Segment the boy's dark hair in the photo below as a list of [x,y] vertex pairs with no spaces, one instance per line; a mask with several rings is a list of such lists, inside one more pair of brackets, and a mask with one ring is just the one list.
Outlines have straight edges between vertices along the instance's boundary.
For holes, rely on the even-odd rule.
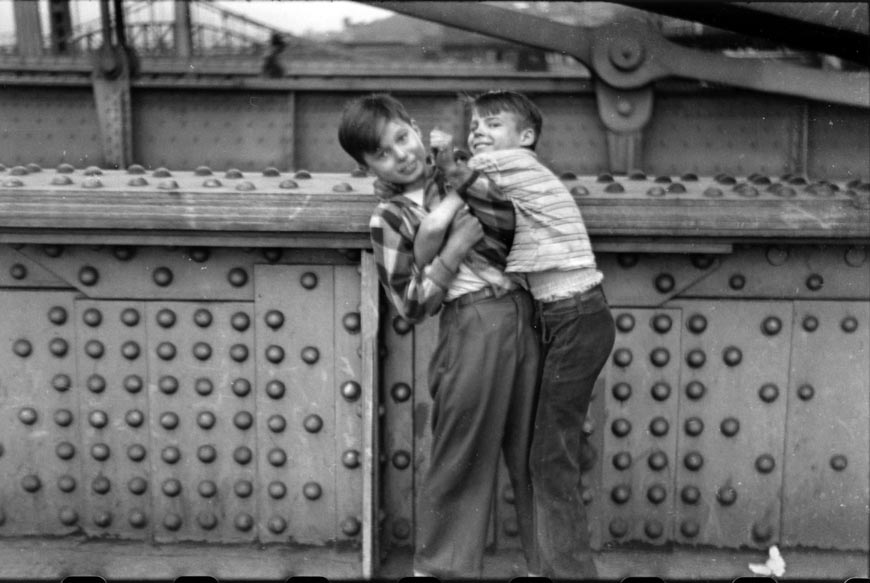
[[414,122],[400,101],[387,94],[381,93],[357,98],[347,104],[343,111],[338,132],[339,143],[345,151],[361,165],[366,165],[362,154],[370,154],[378,150],[380,146],[380,135],[384,125],[390,121],[397,120],[410,124]]
[[513,91],[495,90],[479,95],[471,101],[471,108],[482,115],[493,115],[503,112],[514,113],[518,119],[519,129],[531,128],[535,134],[533,143],[528,147],[534,151],[541,134],[543,119],[539,108],[525,95]]

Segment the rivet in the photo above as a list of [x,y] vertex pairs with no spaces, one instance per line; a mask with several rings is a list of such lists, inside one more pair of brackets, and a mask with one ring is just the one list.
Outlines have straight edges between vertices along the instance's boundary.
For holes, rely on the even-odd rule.
[[177,378],[171,375],[162,375],[158,380],[158,387],[161,392],[168,395],[174,394],[178,390],[179,386],[179,382]]
[[661,437],[667,434],[669,430],[669,422],[664,417],[658,416],[651,420],[649,427],[650,432],[657,437]]
[[273,516],[268,520],[267,527],[270,532],[277,535],[283,533],[287,525],[286,520],[281,517],[277,516]]
[[865,247],[861,246],[854,246],[847,249],[844,256],[844,259],[847,264],[852,267],[860,267],[867,261],[867,251]]
[[128,411],[125,415],[125,421],[129,426],[133,427],[137,427],[141,426],[144,421],[144,414],[140,410],[134,409]]
[[284,417],[276,414],[269,417],[267,421],[267,425],[270,430],[274,433],[280,433],[284,431],[286,427],[286,421]]
[[270,263],[274,263],[279,262],[283,255],[282,249],[278,248],[268,248],[263,250],[263,255],[266,260]]
[[752,536],[753,540],[759,543],[764,543],[768,541],[772,538],[773,534],[773,527],[767,524],[762,524],[756,523],[752,528]]
[[155,284],[161,287],[165,287],[170,285],[173,280],[173,273],[169,268],[165,267],[159,267],[154,270],[152,277]]
[[130,164],[127,169],[127,173],[131,175],[140,175],[146,173],[145,169],[142,165],[138,164]]
[[177,355],[177,350],[174,344],[170,342],[161,342],[156,349],[156,353],[161,359],[166,361],[171,360]]
[[127,452],[128,458],[132,461],[137,462],[141,462],[146,457],[147,453],[145,447],[140,444],[133,444],[128,447]]
[[64,392],[68,390],[71,386],[72,381],[69,375],[63,374],[59,374],[54,376],[51,383],[53,388],[59,392]]
[[647,174],[640,170],[633,170],[628,174],[628,179],[634,181],[643,181],[647,179]]
[[613,362],[618,366],[623,368],[628,367],[631,363],[633,358],[630,350],[626,348],[620,348],[613,352]]
[[22,180],[15,178],[10,178],[2,181],[2,186],[11,188],[24,186],[24,182]]
[[632,391],[631,386],[627,383],[621,382],[614,385],[611,390],[613,397],[619,401],[623,402],[630,398]]
[[237,530],[244,532],[250,531],[254,525],[254,519],[250,514],[246,513],[239,513],[234,519],[234,525]]
[[625,268],[629,268],[633,267],[637,265],[639,261],[639,255],[635,253],[621,253],[617,255],[617,262],[621,267]]
[[687,538],[693,538],[697,536],[700,532],[700,528],[697,522],[693,520],[684,520],[681,524],[680,529],[681,533]]
[[693,400],[697,400],[703,397],[706,391],[706,387],[699,381],[690,381],[686,386],[685,390],[687,397]]
[[729,486],[730,487],[721,487],[717,492],[717,499],[722,506],[729,506],[733,505],[737,498],[737,492],[734,488]]
[[243,344],[234,344],[230,349],[229,354],[232,359],[237,362],[243,362],[247,360],[249,353],[247,346]]
[[99,280],[99,274],[97,270],[92,266],[87,265],[81,268],[79,272],[78,277],[79,281],[84,285],[89,287],[97,284]]
[[128,186],[135,187],[144,186],[148,185],[148,180],[141,176],[137,176],[130,179],[127,183]]
[[126,359],[131,360],[135,360],[140,354],[140,348],[137,342],[131,341],[127,341],[122,345],[121,349],[121,353]]
[[127,484],[128,490],[133,494],[138,496],[143,494],[147,491],[148,483],[144,478],[137,476],[130,479]]
[[216,421],[216,417],[212,412],[208,411],[201,411],[197,416],[197,425],[201,428],[206,430],[211,429],[215,425]]
[[169,497],[173,497],[178,496],[181,492],[182,486],[179,480],[171,478],[164,481],[161,486],[161,490],[163,494]]
[[21,280],[27,277],[27,268],[23,264],[17,263],[12,265],[9,271],[11,277],[17,280]]
[[323,420],[319,415],[315,414],[311,414],[306,417],[303,422],[303,428],[310,433],[318,433],[322,429],[323,425]]
[[265,390],[267,395],[273,399],[279,399],[283,397],[285,393],[285,387],[284,383],[279,380],[270,380],[266,385]]
[[171,172],[167,168],[163,167],[157,167],[152,174],[153,177],[160,178],[167,178],[172,176]]
[[306,363],[310,365],[315,364],[319,359],[319,353],[318,349],[314,347],[309,346],[302,349],[300,356],[302,360]]
[[276,467],[280,467],[284,465],[287,460],[287,456],[283,449],[279,448],[273,448],[268,452],[267,456],[267,460],[272,466]]
[[62,442],[57,445],[55,450],[56,454],[60,459],[64,460],[68,460],[73,458],[75,454],[75,447],[72,443],[68,442]]
[[723,193],[721,189],[714,187],[707,187],[703,192],[703,196],[710,198],[719,198],[723,196]]
[[201,361],[205,361],[209,359],[212,354],[212,350],[209,344],[204,342],[197,342],[192,349],[192,353],[195,358]]
[[216,495],[217,491],[217,486],[214,481],[208,480],[202,480],[198,485],[197,490],[200,496],[204,498],[210,498]]
[[602,173],[597,176],[597,180],[595,180],[599,183],[611,183],[614,181],[614,177],[611,174],[607,173]]
[[670,359],[670,355],[668,350],[662,347],[656,347],[650,354],[650,360],[653,365],[660,368],[666,366]]
[[156,321],[161,327],[166,328],[171,328],[176,323],[176,317],[175,312],[169,309],[165,308],[159,311],[156,315]]
[[24,358],[28,357],[32,352],[32,345],[28,340],[24,339],[18,339],[13,345],[13,351],[18,357]]
[[736,184],[736,179],[733,177],[725,173],[720,173],[714,177],[715,181],[721,184],[726,185],[732,185]]
[[266,348],[265,355],[267,360],[274,364],[280,363],[284,358],[285,354],[283,348],[277,345],[271,345]]
[[652,503],[656,505],[660,504],[667,499],[667,490],[663,485],[659,484],[653,484],[647,491],[647,499]]
[[667,189],[668,192],[674,194],[686,194],[687,190],[686,186],[678,182],[673,182],[675,183],[669,185]]
[[361,523],[357,518],[353,517],[346,517],[342,522],[340,526],[343,534],[347,536],[355,536],[359,534],[361,530]]
[[57,357],[62,357],[66,355],[68,351],[68,344],[65,339],[57,338],[53,338],[49,343],[49,349],[50,353]]
[[669,293],[674,289],[675,285],[675,281],[673,276],[665,273],[666,274],[661,274],[656,277],[654,284],[657,290],[661,293]]
[[180,529],[183,523],[181,516],[175,513],[169,513],[164,517],[163,524],[164,528],[170,531],[176,531]]
[[[231,389],[234,394],[239,397],[245,397],[251,392],[251,383],[247,379],[241,378],[237,378],[232,382]],[[206,379],[199,379],[203,382],[204,388],[207,381],[209,390],[207,394],[211,392],[212,384],[210,380]],[[199,386],[199,382],[196,384]]]
[[89,189],[101,188],[103,185],[102,181],[98,178],[94,176],[86,177],[82,182],[81,187]]
[[230,179],[240,179],[244,177],[243,173],[239,169],[235,168],[229,168],[225,174],[225,178]]
[[188,253],[189,257],[194,261],[198,263],[202,263],[208,260],[210,256],[210,250],[206,248],[200,247],[196,247],[190,249]]
[[89,340],[85,345],[84,350],[87,355],[94,359],[98,359],[102,357],[105,351],[105,348],[101,341],[95,340]]
[[42,248],[45,255],[52,258],[56,258],[60,256],[63,252],[63,246],[57,245],[46,245]]
[[265,314],[264,319],[265,323],[274,330],[279,329],[283,325],[285,320],[283,315],[280,311],[276,310],[270,310]]
[[655,400],[660,402],[666,400],[670,396],[671,392],[671,387],[667,382],[659,381],[654,384],[651,388],[651,395]]
[[704,463],[704,458],[698,451],[693,451],[686,454],[683,461],[686,468],[691,471],[697,471],[701,469]]
[[[391,391],[391,395],[394,401],[398,403],[407,401],[411,395],[411,390],[410,386],[405,383],[397,383],[392,386]],[[358,384],[357,387],[357,393],[354,393],[358,396]]]
[[320,485],[316,482],[307,482],[303,487],[303,494],[307,499],[312,500],[316,500],[321,497],[322,493],[322,489]]
[[672,325],[672,321],[671,317],[665,314],[657,314],[651,319],[650,323],[653,329],[660,334],[664,334],[671,330]]
[[231,318],[231,326],[236,330],[240,332],[246,331],[250,325],[250,318],[247,313],[243,312],[236,312]]
[[618,418],[613,421],[611,425],[611,430],[614,435],[618,437],[624,437],[630,433],[632,427],[630,421],[624,418]]
[[729,285],[733,290],[737,291],[741,290],[745,287],[746,283],[746,279],[744,275],[740,274],[733,274],[729,279]]
[[835,471],[842,471],[846,469],[848,465],[848,461],[845,455],[839,454],[830,457],[830,467]]
[[614,503],[619,504],[623,504],[627,502],[631,497],[631,489],[629,485],[625,484],[621,484],[614,487],[611,491],[611,498]]
[[40,478],[36,475],[30,474],[23,477],[21,481],[21,485],[24,490],[30,493],[35,493],[41,488],[42,484]]
[[56,171],[59,174],[66,174],[73,173],[75,170],[74,166],[68,163],[62,163],[57,166]]
[[728,417],[723,420],[720,425],[720,429],[721,433],[727,437],[732,437],[738,433],[740,428],[740,423],[736,418],[732,417]]
[[[251,413],[247,411],[240,411],[234,415],[233,422],[236,427],[241,430],[246,430],[250,428],[253,424],[253,417]],[[212,414],[212,418],[214,417]],[[213,426],[213,420],[212,423]]]
[[249,447],[244,446],[240,446],[234,451],[233,456],[234,461],[240,465],[244,465],[248,464],[252,460],[253,455]]
[[777,399],[779,395],[779,389],[775,384],[771,383],[766,383],[760,387],[758,393],[761,400],[767,403],[771,403]]
[[403,335],[407,333],[412,329],[412,325],[400,316],[396,316],[392,322],[392,326],[395,332],[400,335]]
[[692,349],[686,356],[686,362],[690,367],[695,369],[700,368],[705,364],[706,360],[706,356],[702,349]]
[[74,491],[77,485],[75,478],[70,475],[66,474],[59,477],[57,483],[58,488],[61,492],[68,493]]
[[624,193],[625,189],[621,183],[617,182],[612,182],[604,188],[604,192],[611,194],[617,194]]
[[32,425],[36,423],[38,419],[38,415],[37,411],[33,408],[29,407],[23,407],[19,412],[18,417],[21,422],[26,425]]
[[97,176],[103,174],[102,170],[97,166],[92,165],[85,168],[83,172],[84,176]]
[[295,181],[291,179],[285,179],[279,183],[279,188],[284,189],[294,189],[299,187],[299,184]]
[[349,312],[343,316],[342,322],[344,327],[347,331],[351,333],[355,333],[359,331],[361,327],[361,317],[359,312]]
[[627,469],[631,466],[632,460],[631,453],[622,451],[618,453],[613,456],[612,461],[613,466],[618,470],[623,470]]
[[170,464],[175,464],[180,460],[181,456],[181,452],[177,447],[173,446],[168,446],[161,451],[161,458],[165,463]]
[[104,461],[110,457],[110,449],[108,445],[103,443],[96,443],[91,448],[91,454],[94,459],[98,461]]
[[239,267],[233,267],[228,273],[227,278],[229,283],[234,287],[238,288],[244,286],[248,281],[248,274],[243,268]]
[[806,286],[809,290],[814,291],[819,291],[823,287],[824,281],[823,277],[818,274],[811,274],[806,280]]
[[89,415],[89,423],[95,428],[101,429],[105,427],[108,423],[108,416],[106,412],[99,410],[94,410]]
[[844,318],[841,322],[841,329],[846,333],[853,333],[857,330],[858,326],[858,320],[853,316],[849,316]]
[[758,197],[759,193],[758,189],[753,186],[746,184],[739,184],[734,187],[734,191],[738,193],[739,195],[744,197],[751,198]]
[[692,417],[685,420],[684,427],[685,433],[691,436],[698,436],[703,432],[704,428],[704,423],[700,418],[696,417]]
[[350,449],[343,452],[342,457],[342,463],[345,467],[350,468],[357,468],[360,464],[360,452],[354,449]]
[[814,389],[811,385],[807,384],[803,384],[798,388],[797,393],[799,398],[804,401],[807,401],[813,398],[814,394]]
[[775,461],[773,457],[769,454],[762,454],[756,459],[755,466],[758,472],[765,474],[770,473],[775,467]]
[[770,316],[763,321],[761,328],[763,333],[768,336],[773,336],[777,334],[781,331],[782,326],[782,322],[779,318],[774,316]]
[[681,491],[681,500],[686,504],[693,505],[698,503],[701,496],[700,491],[697,487],[693,486],[685,486]]
[[209,310],[202,308],[195,310],[193,317],[193,320],[195,324],[201,328],[206,328],[210,326],[213,320],[212,314]]
[[242,192],[250,192],[256,190],[256,187],[254,183],[250,181],[242,181],[236,185],[235,190]]
[[269,496],[274,499],[283,499],[286,495],[287,489],[285,484],[279,481],[273,481],[268,484],[267,489]]
[[723,360],[725,364],[732,367],[739,365],[742,360],[742,352],[739,348],[732,346],[728,346],[723,351]]
[[131,308],[125,308],[120,315],[120,319],[122,323],[129,327],[137,326],[140,320],[140,316],[139,312],[135,309]]
[[253,492],[253,485],[250,481],[246,480],[238,480],[234,485],[234,492],[236,496],[242,498],[246,498],[250,496]]
[[661,450],[654,450],[650,455],[648,459],[648,464],[650,468],[654,471],[661,471],[667,467],[668,463],[668,458],[666,454]]
[[788,249],[780,246],[769,246],[766,252],[766,256],[768,263],[774,266],[780,266],[787,262],[789,255]]
[[352,186],[344,181],[333,186],[332,190],[339,193],[348,192],[352,192],[353,190]]
[[818,328],[819,324],[819,320],[815,316],[809,315],[803,319],[802,324],[803,328],[808,332],[814,332]]
[[663,187],[659,186],[655,186],[650,188],[646,191],[646,195],[652,197],[662,197],[666,195],[666,191]]
[[627,313],[622,313],[617,316],[616,321],[616,328],[622,332],[630,332],[634,327],[635,323],[635,319],[631,314]]
[[570,190],[570,194],[575,197],[584,197],[589,195],[589,191],[586,187],[579,185],[574,185]]
[[664,527],[660,521],[655,519],[650,519],[645,522],[644,527],[644,532],[648,538],[653,539],[658,539],[663,535],[664,531]]
[[411,461],[411,457],[409,453],[405,451],[398,451],[393,454],[392,459],[393,466],[400,470],[405,469],[409,466]]
[[608,529],[611,535],[615,538],[621,538],[627,535],[629,531],[629,526],[626,520],[620,517],[612,519],[609,525]]
[[94,515],[93,520],[94,525],[101,528],[106,528],[112,524],[113,518],[112,514],[107,511],[99,511]]
[[73,420],[73,416],[72,412],[66,409],[58,409],[54,415],[54,420],[56,424],[62,427],[66,427],[70,425]]
[[93,480],[92,485],[92,491],[97,494],[104,495],[110,491],[111,487],[111,483],[107,477],[103,476],[99,476]]
[[295,172],[294,177],[298,179],[310,179],[311,177],[311,173],[306,170],[302,169]]
[[159,420],[160,424],[164,429],[171,430],[175,429],[179,423],[179,418],[177,414],[173,412],[166,412],[161,415]]

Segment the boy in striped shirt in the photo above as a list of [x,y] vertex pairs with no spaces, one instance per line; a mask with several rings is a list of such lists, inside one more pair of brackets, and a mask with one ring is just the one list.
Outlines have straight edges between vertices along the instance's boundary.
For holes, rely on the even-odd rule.
[[[479,193],[499,191],[513,202],[517,218],[514,237],[505,272],[525,275],[538,312],[542,338],[542,370],[530,459],[535,505],[535,524],[543,575],[555,579],[578,580],[597,576],[590,549],[587,519],[580,493],[580,455],[583,436],[582,428],[595,382],[614,344],[614,323],[601,286],[603,274],[598,270],[580,210],[560,180],[538,160],[534,150],[541,133],[542,117],[539,110],[525,95],[507,91],[495,91],[481,95],[473,101],[468,147],[473,155],[466,165],[454,161],[452,139],[447,134],[432,135],[431,146],[440,152],[435,161],[462,198],[470,200]],[[435,246],[418,240],[419,255],[425,259]]]

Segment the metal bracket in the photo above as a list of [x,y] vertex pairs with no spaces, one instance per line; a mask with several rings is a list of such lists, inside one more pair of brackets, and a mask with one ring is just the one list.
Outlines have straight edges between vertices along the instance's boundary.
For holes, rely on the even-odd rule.
[[96,109],[100,126],[105,167],[124,168],[132,162],[132,123],[130,89],[130,61],[124,48],[104,46],[98,53],[92,77]]

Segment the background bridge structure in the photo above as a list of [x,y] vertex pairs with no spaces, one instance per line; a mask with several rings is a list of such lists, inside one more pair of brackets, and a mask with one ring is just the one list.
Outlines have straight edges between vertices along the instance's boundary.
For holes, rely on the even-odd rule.
[[[453,60],[412,60],[408,47],[363,47],[359,37],[298,38],[206,2],[152,4],[103,1],[101,19],[87,26],[73,25],[66,2],[51,2],[48,31],[39,22],[38,3],[15,3],[15,36],[0,53],[0,548],[0,577],[91,575],[165,579],[183,575],[283,579],[292,575],[323,575],[334,579],[405,575],[414,538],[414,492],[429,462],[427,363],[435,338],[434,321],[411,326],[396,315],[378,288],[366,227],[374,203],[371,181],[337,146],[337,120],[345,101],[368,92],[390,91],[404,102],[425,133],[435,126],[465,134],[465,96],[498,87],[524,91],[542,108],[546,120],[538,153],[570,189],[587,223],[617,323],[616,345],[591,403],[583,485],[603,577],[735,578],[777,544],[787,560],[787,578],[867,576],[870,520],[870,150],[866,3],[741,3],[608,5],[612,19],[577,21],[562,13],[485,3],[378,2],[400,14],[387,27],[418,19],[450,28],[437,48]],[[509,481],[502,467],[489,541],[488,575],[523,576]],[[517,55],[511,63],[479,61],[488,53]]]

